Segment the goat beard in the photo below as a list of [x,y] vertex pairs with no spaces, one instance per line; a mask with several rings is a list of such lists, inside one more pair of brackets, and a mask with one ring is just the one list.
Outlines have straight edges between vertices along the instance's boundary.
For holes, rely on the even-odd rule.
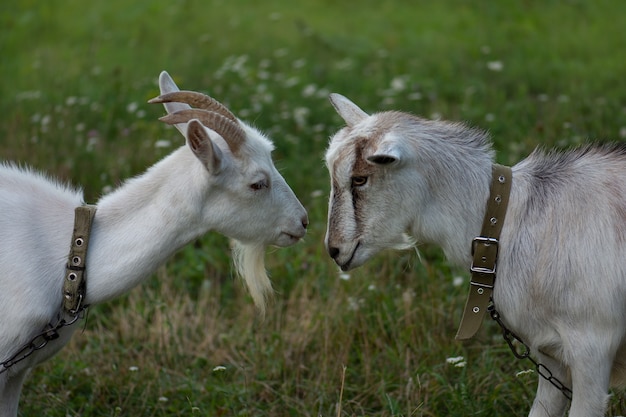
[[264,315],[268,297],[272,291],[272,285],[265,268],[264,258],[265,254],[266,246],[262,244],[244,243],[233,239],[232,244],[232,248],[234,264],[238,274],[244,281],[255,304],[263,316]]

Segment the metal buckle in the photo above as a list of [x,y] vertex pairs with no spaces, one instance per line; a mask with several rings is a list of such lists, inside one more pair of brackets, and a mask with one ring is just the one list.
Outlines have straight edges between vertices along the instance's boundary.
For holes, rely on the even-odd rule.
[[[473,239],[472,244],[471,253],[474,257],[476,247],[478,244],[482,244],[486,246],[495,246],[496,253],[494,257],[497,260],[497,255],[499,240],[494,238],[479,236]],[[488,268],[476,266],[473,261],[470,267],[470,271],[473,273],[496,275],[496,262],[494,262],[493,268]],[[478,286],[482,287],[493,288],[493,285],[489,285],[480,283],[471,282],[472,285]]]
[[476,245],[480,243],[484,244],[488,246],[491,245],[496,245],[496,251],[499,243],[498,239],[494,238],[479,236],[478,236],[473,239],[472,244],[471,253],[473,257],[474,254]]

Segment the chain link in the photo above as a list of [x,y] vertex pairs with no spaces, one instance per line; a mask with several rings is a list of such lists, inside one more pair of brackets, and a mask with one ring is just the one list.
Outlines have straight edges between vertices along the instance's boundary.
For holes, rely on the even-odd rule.
[[[498,312],[493,303],[488,308],[492,319],[499,325],[503,333],[503,337],[509,346],[515,357],[519,359],[528,359],[535,367],[536,372],[542,377],[563,393],[563,394],[568,400],[572,400],[572,391],[556,377],[553,374],[545,365],[534,360],[530,355],[530,347],[520,339],[521,338],[507,328],[502,321]],[[523,347],[524,351],[519,351],[513,342],[518,342]]]
[[42,332],[37,334],[18,351],[8,359],[0,363],[1,368],[0,373],[1,374],[9,370],[9,368],[24,360],[37,351],[45,347],[50,342],[60,337],[58,331],[64,327],[70,326],[80,319],[84,317],[84,313],[88,305],[80,306],[76,311],[72,311],[70,320],[66,322],[65,318],[62,318],[62,313],[57,314],[57,324],[48,323]]

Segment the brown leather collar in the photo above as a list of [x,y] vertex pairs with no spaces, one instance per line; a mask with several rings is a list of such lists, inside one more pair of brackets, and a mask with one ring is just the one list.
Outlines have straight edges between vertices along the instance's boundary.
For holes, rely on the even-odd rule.
[[490,302],[496,277],[496,269],[500,234],[505,219],[512,182],[512,172],[510,167],[494,164],[492,170],[492,179],[489,199],[487,203],[480,237],[473,238],[472,247],[473,262],[470,268],[471,275],[470,290],[459,328],[456,336],[456,340],[465,340],[471,338],[480,327]]
[[63,311],[72,316],[79,314],[86,295],[86,282],[85,277],[87,252],[91,229],[97,206],[87,205],[75,208],[75,220],[70,251],[67,264],[63,290]]

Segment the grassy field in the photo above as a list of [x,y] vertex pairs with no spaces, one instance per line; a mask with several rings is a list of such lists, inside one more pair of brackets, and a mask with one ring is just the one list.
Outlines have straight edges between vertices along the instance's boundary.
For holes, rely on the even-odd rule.
[[[145,103],[159,92],[156,83],[160,70],[169,71],[181,88],[209,92],[272,137],[276,145],[275,162],[309,212],[311,224],[306,241],[292,248],[268,250],[267,262],[277,294],[265,320],[260,319],[231,265],[228,240],[212,233],[185,248],[145,283],[117,301],[91,308],[84,328],[58,356],[34,370],[23,387],[20,416],[526,416],[534,396],[537,374],[527,372],[529,364],[515,360],[493,324],[487,321],[476,338],[463,344],[454,340],[469,281],[465,269],[450,268],[436,247],[419,247],[421,259],[414,252],[386,253],[348,275],[339,273],[323,250],[329,184],[322,157],[329,136],[343,124],[326,99],[329,92],[345,94],[367,111],[398,109],[424,116],[466,121],[491,132],[500,163],[513,164],[537,146],[571,146],[587,140],[626,140],[626,60],[623,49],[626,3],[607,0],[534,1],[339,1],[321,0],[290,1],[158,0],[135,2],[116,0],[104,2],[15,0],[0,4],[0,159],[19,161],[83,187],[89,203],[124,179],[136,175],[184,142],[176,131],[157,122],[164,109]],[[626,414],[625,392],[614,391],[609,416]]]

